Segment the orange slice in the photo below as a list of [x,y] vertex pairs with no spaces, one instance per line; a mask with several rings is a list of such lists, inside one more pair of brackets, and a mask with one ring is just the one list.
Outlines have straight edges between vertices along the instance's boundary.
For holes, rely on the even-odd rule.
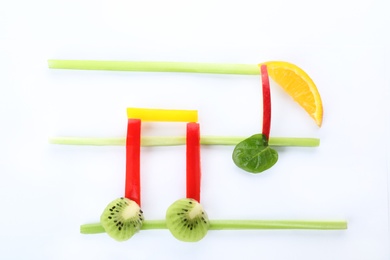
[[270,61],[263,63],[267,65],[269,76],[287,92],[300,106],[304,108],[307,112],[315,121],[318,126],[321,126],[323,117],[323,110],[321,98],[317,88],[315,84],[305,71],[300,68],[294,64],[282,61]]

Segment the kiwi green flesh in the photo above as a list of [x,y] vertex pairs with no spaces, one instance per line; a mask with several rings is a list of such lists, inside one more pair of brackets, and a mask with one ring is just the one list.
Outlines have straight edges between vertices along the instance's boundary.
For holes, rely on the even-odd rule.
[[175,238],[181,241],[188,242],[196,242],[202,239],[207,234],[209,227],[209,222],[208,217],[206,213],[201,206],[196,200],[188,198],[184,198],[176,201],[169,207],[166,213],[166,225],[167,227]]
[[109,203],[103,212],[100,219],[101,224],[108,235],[118,241],[125,241],[129,239],[136,233],[140,230],[144,219],[142,211],[139,206],[136,202],[126,198],[121,197]]

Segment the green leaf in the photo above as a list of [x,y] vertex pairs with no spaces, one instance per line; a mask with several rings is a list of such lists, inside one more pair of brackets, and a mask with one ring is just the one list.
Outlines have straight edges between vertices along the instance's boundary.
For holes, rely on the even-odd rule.
[[276,163],[278,159],[278,155],[275,150],[268,146],[268,142],[265,136],[261,134],[256,134],[237,144],[233,152],[232,158],[235,164],[240,168],[246,171],[253,173],[259,173],[264,171],[272,167]]

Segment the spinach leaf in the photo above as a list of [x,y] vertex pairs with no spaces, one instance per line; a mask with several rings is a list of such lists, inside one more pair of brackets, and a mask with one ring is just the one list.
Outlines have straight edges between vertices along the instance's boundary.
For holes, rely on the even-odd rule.
[[278,159],[278,155],[275,150],[268,146],[268,142],[266,136],[262,134],[256,134],[237,144],[233,152],[232,158],[235,164],[240,168],[246,171],[253,173],[259,173],[264,171],[272,167],[276,163]]

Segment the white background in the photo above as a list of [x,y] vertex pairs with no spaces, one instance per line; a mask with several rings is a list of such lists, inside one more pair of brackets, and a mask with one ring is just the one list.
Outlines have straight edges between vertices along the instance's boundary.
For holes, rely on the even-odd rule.
[[[332,1],[285,0],[267,1],[127,1],[121,0],[99,1],[79,0],[35,1],[1,1],[0,6],[0,179],[0,259],[184,259],[344,259],[389,259],[389,144],[389,83],[390,63],[388,3],[384,0]],[[271,85],[273,108],[271,135],[317,137],[322,140],[319,148],[279,148],[279,161],[271,170],[259,175],[251,175],[236,168],[230,158],[233,147],[202,147],[202,203],[211,219],[348,219],[349,226],[347,231],[212,231],[199,243],[185,243],[175,240],[168,231],[142,231],[126,242],[117,243],[105,234],[93,235],[79,235],[79,224],[96,222],[107,203],[123,194],[125,158],[124,147],[96,147],[52,145],[47,142],[50,136],[124,137],[126,130],[126,106],[198,109],[202,135],[251,135],[261,130],[261,97],[259,78],[255,76],[241,76],[49,70],[46,63],[49,58],[161,61],[217,62],[256,64],[268,60],[285,60],[299,65],[314,79],[321,94],[324,107],[324,122],[321,128],[275,84]],[[163,219],[168,206],[175,200],[185,196],[184,175],[185,156],[184,146],[142,148],[142,207],[147,219]],[[184,124],[164,125],[149,124],[142,129],[144,134],[184,134]]]

